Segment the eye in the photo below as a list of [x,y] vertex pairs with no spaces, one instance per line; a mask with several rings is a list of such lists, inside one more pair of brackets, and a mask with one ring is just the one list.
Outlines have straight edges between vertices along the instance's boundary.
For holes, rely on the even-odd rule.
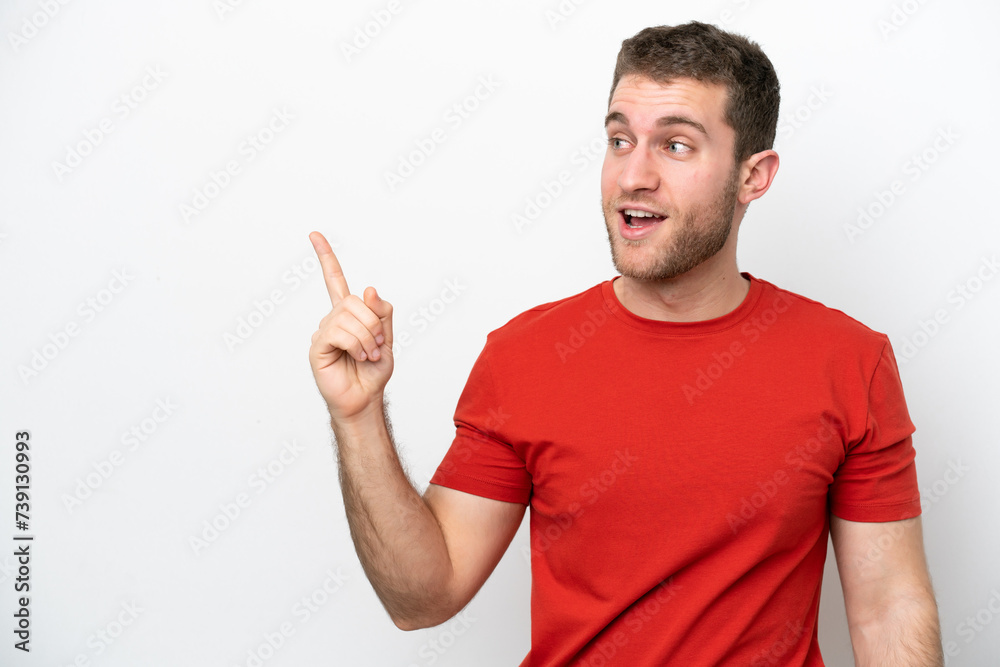
[[[667,148],[669,152],[677,154],[681,154],[691,151],[690,147],[683,143],[678,141],[667,142]],[[683,147],[679,150],[672,150],[676,146]]]
[[608,143],[609,147],[613,150],[617,150],[621,148],[624,143],[627,143],[626,140],[619,137],[612,137],[608,139]]

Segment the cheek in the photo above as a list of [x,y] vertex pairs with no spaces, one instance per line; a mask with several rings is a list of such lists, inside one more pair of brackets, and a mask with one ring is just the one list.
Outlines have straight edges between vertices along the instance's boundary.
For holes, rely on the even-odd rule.
[[714,200],[717,192],[725,180],[722,176],[718,176],[708,169],[691,171],[682,178],[677,179],[674,183],[674,191],[679,199],[690,202],[694,202]]

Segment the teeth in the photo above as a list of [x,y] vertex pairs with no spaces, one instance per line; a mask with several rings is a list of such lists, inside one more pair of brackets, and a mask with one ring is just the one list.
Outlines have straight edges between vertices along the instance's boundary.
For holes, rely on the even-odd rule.
[[632,209],[626,209],[622,212],[626,215],[633,217],[659,217],[652,213],[640,210]]

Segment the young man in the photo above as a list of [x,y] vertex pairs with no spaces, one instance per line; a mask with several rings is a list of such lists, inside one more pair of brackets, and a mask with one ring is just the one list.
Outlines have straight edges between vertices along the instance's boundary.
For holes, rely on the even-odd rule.
[[702,23],[645,29],[624,43],[616,66],[606,122],[609,143],[602,174],[602,204],[614,264],[621,275],[579,294],[531,309],[489,334],[455,411],[456,438],[421,498],[401,470],[384,409],[383,390],[392,370],[392,307],[369,287],[362,298],[351,295],[336,258],[320,234],[311,236],[323,265],[334,308],[314,334],[310,357],[318,385],[330,408],[350,529],[365,571],[397,627],[410,630],[446,622],[469,602],[498,563],[530,505],[533,641],[523,665],[823,665],[817,641],[817,618],[828,535],[832,535],[857,665],[943,665],[936,607],[924,557],[910,421],[889,339],[844,314],[737,270],[737,232],[748,205],[767,191],[779,167],[773,144],[778,116],[779,84],[771,63],[755,43]]

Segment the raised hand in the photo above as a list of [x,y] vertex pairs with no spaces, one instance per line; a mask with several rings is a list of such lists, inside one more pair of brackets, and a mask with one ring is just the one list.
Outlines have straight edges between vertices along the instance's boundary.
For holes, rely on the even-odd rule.
[[313,334],[309,357],[316,383],[327,404],[333,421],[344,423],[367,416],[370,410],[377,410],[381,416],[383,390],[393,371],[392,340],[392,305],[379,297],[374,287],[367,287],[362,298],[351,294],[339,262],[325,237],[318,232],[312,232],[310,238],[320,262],[333,308],[320,322],[318,330]]

